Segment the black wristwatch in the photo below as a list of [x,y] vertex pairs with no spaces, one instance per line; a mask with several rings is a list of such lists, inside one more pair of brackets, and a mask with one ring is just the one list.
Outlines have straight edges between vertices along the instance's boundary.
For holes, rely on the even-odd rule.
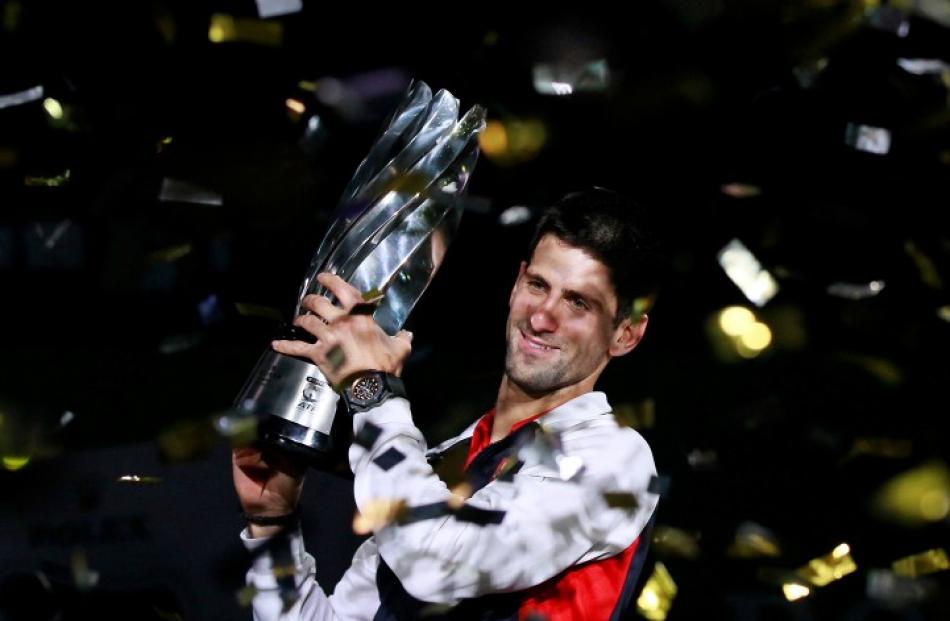
[[376,370],[371,370],[361,374],[343,391],[342,395],[350,414],[366,411],[382,403],[392,397],[408,397],[405,388],[401,379],[393,375]]

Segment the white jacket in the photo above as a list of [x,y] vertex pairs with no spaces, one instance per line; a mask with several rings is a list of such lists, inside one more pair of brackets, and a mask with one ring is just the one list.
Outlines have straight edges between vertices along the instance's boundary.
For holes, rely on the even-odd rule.
[[[466,503],[474,507],[505,511],[501,524],[478,525],[447,516],[410,523],[386,525],[357,549],[352,564],[328,598],[314,579],[314,559],[305,551],[299,531],[290,535],[299,600],[284,614],[270,554],[259,554],[247,574],[247,583],[258,590],[253,602],[255,619],[372,620],[380,604],[375,578],[381,556],[409,594],[420,600],[445,605],[491,593],[519,591],[540,584],[572,566],[617,555],[635,541],[654,512],[659,497],[647,490],[656,472],[652,454],[645,440],[635,430],[618,426],[603,393],[591,391],[556,408],[537,419],[547,431],[559,432],[564,454],[580,458],[585,466],[579,478],[564,482],[550,464],[526,462],[510,481],[495,480],[476,492]],[[425,440],[412,420],[408,401],[393,397],[370,411],[353,416],[355,434],[369,421],[382,431],[370,449],[353,444],[349,452],[357,508],[362,511],[373,500],[402,499],[411,507],[449,500],[451,495],[446,485],[437,478],[428,462]],[[602,494],[608,492],[632,494],[637,503],[635,508],[609,507]],[[430,456],[472,435],[474,424],[462,434],[430,451]],[[250,539],[246,529],[241,536],[248,550],[255,551],[268,540]],[[386,469],[373,461],[383,455],[402,459]],[[393,459],[380,459],[387,466]]]

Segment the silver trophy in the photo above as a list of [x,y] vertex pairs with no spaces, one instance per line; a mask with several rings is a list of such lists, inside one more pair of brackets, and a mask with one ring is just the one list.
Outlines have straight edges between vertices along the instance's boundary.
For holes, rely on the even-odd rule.
[[[459,224],[462,211],[461,198],[478,155],[478,134],[485,126],[485,109],[476,105],[459,118],[459,101],[444,89],[434,95],[425,83],[415,82],[347,186],[328,229],[313,258],[301,286],[294,316],[302,314],[301,302],[306,294],[317,293],[333,300],[333,296],[315,280],[318,273],[327,271],[338,275],[366,294],[383,295],[373,317],[390,336],[399,331],[434,275]],[[318,465],[331,449],[330,436],[338,398],[317,366],[303,359],[280,354],[269,349],[262,354],[235,403],[238,413],[257,418],[259,441]]]

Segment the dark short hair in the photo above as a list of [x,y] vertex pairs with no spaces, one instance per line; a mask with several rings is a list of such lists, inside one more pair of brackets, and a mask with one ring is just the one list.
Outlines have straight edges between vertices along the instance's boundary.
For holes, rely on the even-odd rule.
[[660,250],[659,240],[648,221],[646,212],[639,206],[611,190],[597,187],[591,189],[567,194],[543,213],[537,225],[528,256],[532,256],[537,245],[543,235],[552,234],[565,243],[585,251],[607,267],[618,303],[615,320],[618,325],[625,317],[633,317],[636,303],[638,313],[647,310],[654,300],[666,269],[666,262]]

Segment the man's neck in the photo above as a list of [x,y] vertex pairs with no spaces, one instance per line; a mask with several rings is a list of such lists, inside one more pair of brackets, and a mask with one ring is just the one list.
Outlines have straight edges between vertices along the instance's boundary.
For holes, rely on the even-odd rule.
[[491,442],[495,442],[507,436],[514,425],[522,420],[553,409],[580,395],[592,391],[594,383],[593,378],[589,381],[585,381],[550,392],[539,395],[531,395],[512,382],[507,375],[502,379],[497,398],[491,436]]

